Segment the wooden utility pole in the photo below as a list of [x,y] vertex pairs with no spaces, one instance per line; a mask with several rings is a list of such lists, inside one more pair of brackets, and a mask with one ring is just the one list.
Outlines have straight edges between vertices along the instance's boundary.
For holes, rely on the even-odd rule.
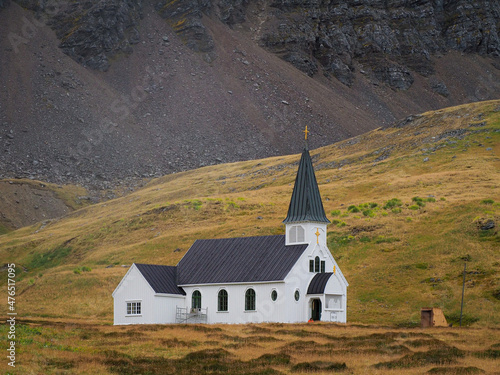
[[466,262],[464,263],[463,280],[462,296],[461,305],[460,320],[459,325],[461,328],[462,324],[462,316],[463,312],[464,294],[465,287],[466,269]]

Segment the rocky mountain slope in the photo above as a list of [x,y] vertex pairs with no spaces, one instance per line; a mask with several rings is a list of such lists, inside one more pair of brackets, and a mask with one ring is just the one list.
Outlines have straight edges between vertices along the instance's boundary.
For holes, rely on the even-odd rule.
[[387,125],[412,113],[468,102],[499,97],[500,86],[498,22],[500,5],[497,1],[298,1],[202,0],[120,1],[114,0],[74,2],[65,1],[1,0],[0,5],[0,143],[0,177],[28,177],[56,183],[74,182],[96,190],[132,185],[143,179],[201,166],[301,151],[301,131],[308,124],[314,133],[312,146],[317,147]]

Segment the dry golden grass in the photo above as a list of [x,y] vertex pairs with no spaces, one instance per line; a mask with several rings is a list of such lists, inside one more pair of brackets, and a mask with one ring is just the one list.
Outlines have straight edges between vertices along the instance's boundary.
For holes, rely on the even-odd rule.
[[[178,325],[112,326],[68,319],[63,321],[42,319],[38,320],[26,320],[18,324],[19,342],[17,348],[17,367],[11,374],[135,374],[300,374],[304,373],[327,374],[334,372],[353,374],[399,374],[450,373],[457,374],[494,373],[498,370],[500,347],[498,331],[484,328],[446,329],[399,329],[383,327],[354,325],[316,324]],[[6,330],[2,324],[2,335]]]
[[[468,260],[468,269],[465,308],[467,324],[492,327],[500,325],[499,235],[500,211],[500,101],[491,101],[426,113],[403,126],[381,129],[311,152],[326,212],[333,222],[329,227],[329,247],[350,284],[348,291],[348,321],[413,327],[418,324],[421,306],[441,307],[452,321],[456,320],[460,305],[463,259]],[[213,166],[167,176],[152,181],[144,188],[118,199],[86,207],[45,225],[39,224],[0,236],[0,262],[18,264],[18,307],[20,316],[30,318],[92,319],[107,323],[112,321],[112,292],[128,268],[120,266],[136,262],[175,265],[196,239],[276,234],[285,232],[281,222],[286,214],[300,156],[291,155],[260,160]],[[402,200],[401,213],[382,208],[392,197]],[[377,202],[377,208],[362,207],[359,213],[347,212],[350,205],[360,206]],[[496,229],[483,231],[478,227],[489,219],[496,222]],[[421,208],[411,199],[417,197],[434,199]],[[90,272],[74,272],[84,266],[92,268]]]

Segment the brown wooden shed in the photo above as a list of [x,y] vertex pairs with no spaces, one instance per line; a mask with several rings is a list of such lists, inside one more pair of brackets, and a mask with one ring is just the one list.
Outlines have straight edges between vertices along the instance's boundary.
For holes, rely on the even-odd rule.
[[421,308],[421,328],[436,327],[447,327],[448,325],[445,316],[440,308]]

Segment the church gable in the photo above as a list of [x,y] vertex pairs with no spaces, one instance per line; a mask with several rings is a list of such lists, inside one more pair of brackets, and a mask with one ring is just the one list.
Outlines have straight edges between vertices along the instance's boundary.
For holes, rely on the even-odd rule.
[[240,283],[275,281],[283,280],[308,246],[307,244],[285,246],[285,236],[279,235],[277,236],[268,236],[202,240],[197,240],[191,247],[179,263],[177,267],[177,285]]

